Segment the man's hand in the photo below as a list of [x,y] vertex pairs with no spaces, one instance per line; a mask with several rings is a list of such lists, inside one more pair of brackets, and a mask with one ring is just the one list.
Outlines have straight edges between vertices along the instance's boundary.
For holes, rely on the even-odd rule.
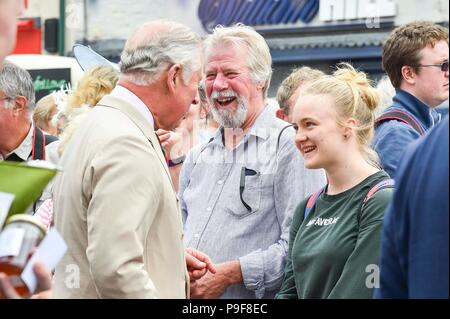
[[216,271],[216,267],[212,262],[209,256],[193,248],[188,248],[185,250],[186,254],[186,262],[191,284],[191,285],[197,280],[201,278],[209,271],[214,274]]
[[[35,294],[30,298],[35,299],[50,299],[52,295],[52,274],[44,264],[38,261],[32,266],[37,278],[38,286]],[[0,295],[4,295],[8,299],[20,299],[21,297],[16,291],[8,278],[4,273],[0,273]]]
[[239,261],[232,261],[216,265],[216,270],[217,270],[215,274],[209,272],[200,279],[194,282],[191,286],[191,299],[216,299],[220,297],[228,287],[234,284],[242,283],[243,280]]

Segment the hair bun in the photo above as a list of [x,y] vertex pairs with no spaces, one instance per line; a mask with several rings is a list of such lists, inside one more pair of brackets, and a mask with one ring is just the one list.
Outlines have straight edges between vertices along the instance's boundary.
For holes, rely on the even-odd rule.
[[373,112],[377,107],[379,102],[379,97],[378,93],[375,88],[371,85],[371,81],[367,77],[367,76],[364,72],[355,70],[355,68],[348,63],[339,63],[337,69],[334,73],[334,76],[338,79],[346,82],[351,88],[355,96],[355,102],[360,97],[366,106]]

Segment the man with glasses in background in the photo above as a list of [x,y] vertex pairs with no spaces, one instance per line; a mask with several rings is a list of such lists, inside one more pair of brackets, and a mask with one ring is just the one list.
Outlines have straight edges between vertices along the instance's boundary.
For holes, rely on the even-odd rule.
[[[17,19],[21,14],[23,10],[23,0],[0,0],[0,68],[2,68],[4,58],[13,50],[16,40],[17,25],[16,24]],[[52,280],[50,271],[47,268],[43,263],[38,261],[34,266],[34,270],[37,277],[38,286],[36,298],[48,298],[51,294]],[[8,298],[20,298],[6,275],[0,272],[0,294],[4,294]],[[5,111],[5,103],[10,103],[11,101],[10,97],[6,96],[3,92],[0,98],[0,112]],[[0,127],[0,136],[5,135],[3,129]],[[0,122],[3,117],[0,113]]]
[[383,48],[383,66],[396,90],[396,94],[393,100],[393,105],[387,109],[377,120],[377,126],[373,146],[380,156],[383,167],[391,177],[395,177],[399,160],[410,143],[416,140],[427,132],[439,122],[440,117],[435,109],[449,98],[449,58],[448,29],[430,22],[419,22],[410,23],[395,29],[389,36]]

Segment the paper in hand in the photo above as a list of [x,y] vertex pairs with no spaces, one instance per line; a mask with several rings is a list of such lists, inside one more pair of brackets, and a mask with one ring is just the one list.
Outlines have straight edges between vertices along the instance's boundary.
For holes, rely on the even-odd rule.
[[15,195],[10,193],[0,192],[0,232],[2,227],[2,226],[7,216],[13,201],[15,197]]
[[27,286],[31,294],[35,293],[38,285],[35,274],[33,268],[35,261],[38,260],[45,264],[50,271],[53,271],[56,266],[67,250],[67,246],[64,240],[61,236],[56,229],[52,228],[50,230],[42,241],[38,248],[26,265],[24,270],[21,275],[21,278]]

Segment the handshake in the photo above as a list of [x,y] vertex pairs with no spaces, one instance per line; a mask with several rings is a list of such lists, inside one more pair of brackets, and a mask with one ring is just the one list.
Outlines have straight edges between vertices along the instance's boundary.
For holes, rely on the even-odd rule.
[[[189,275],[191,285],[204,276],[207,272],[216,273],[216,268],[208,256],[192,248],[187,248],[185,251],[187,268]],[[31,296],[32,299],[50,299],[52,296],[52,274],[48,268],[43,263],[36,261],[33,268],[35,274],[38,282],[37,289],[34,295]],[[0,273],[0,298],[15,299],[19,299],[21,297],[13,286],[9,277],[7,277],[4,273]]]

